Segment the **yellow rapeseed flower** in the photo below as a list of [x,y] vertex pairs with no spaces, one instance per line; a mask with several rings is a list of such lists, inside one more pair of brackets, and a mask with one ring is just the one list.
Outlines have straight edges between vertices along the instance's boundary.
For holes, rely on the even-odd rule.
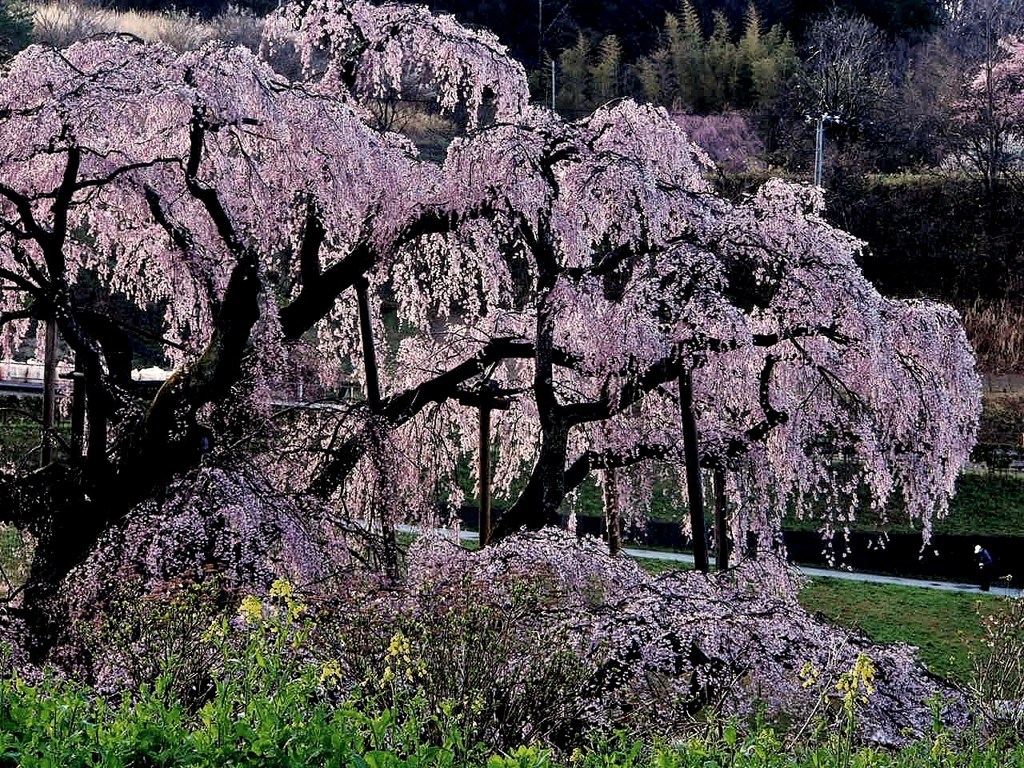
[[292,596],[294,592],[294,587],[287,579],[279,578],[272,583],[270,591],[270,596],[273,598],[288,598]]
[[411,643],[401,630],[397,630],[391,638],[387,652],[388,658],[395,658],[402,656],[408,658],[411,647]]
[[262,605],[259,599],[252,595],[246,595],[243,599],[237,612],[247,624],[252,624],[262,620],[263,616],[263,610]]
[[293,623],[308,610],[306,605],[302,602],[297,600],[288,600],[287,605],[289,618]]
[[803,666],[798,676],[802,681],[802,688],[806,689],[812,687],[817,683],[820,676],[820,671],[812,662],[808,661]]
[[319,679],[321,684],[333,683],[341,678],[341,672],[340,663],[335,659],[331,659],[324,663],[322,667]]
[[835,685],[836,689],[843,694],[843,702],[846,709],[850,711],[855,703],[867,703],[869,696],[875,692],[874,683],[876,668],[871,657],[865,654],[860,654],[851,669],[841,674]]

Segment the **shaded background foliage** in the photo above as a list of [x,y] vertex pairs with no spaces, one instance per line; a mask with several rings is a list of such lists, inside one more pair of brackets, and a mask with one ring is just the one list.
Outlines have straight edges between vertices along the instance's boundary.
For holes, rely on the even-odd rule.
[[[596,3],[577,0],[448,0],[432,0],[426,4],[435,9],[453,13],[467,23],[483,25],[496,32],[517,57],[532,65],[537,65],[537,50],[556,51],[571,46],[579,33],[598,37],[613,34],[621,38],[627,57],[634,57],[651,50],[657,42],[666,14],[678,10],[678,0],[640,0],[625,2],[618,0]],[[899,37],[928,31],[942,20],[939,4],[933,0],[845,0],[825,5],[814,0],[763,0],[755,5],[767,26],[780,24],[800,41],[814,17],[831,8],[846,15],[862,15],[890,36]],[[721,13],[734,29],[741,27],[748,12],[749,0],[703,0],[696,4],[705,32],[711,34],[714,13]],[[538,42],[538,20],[544,38]]]
[[27,6],[17,0],[5,0],[0,3],[0,62],[4,61],[27,45],[31,41],[32,27],[32,12]]

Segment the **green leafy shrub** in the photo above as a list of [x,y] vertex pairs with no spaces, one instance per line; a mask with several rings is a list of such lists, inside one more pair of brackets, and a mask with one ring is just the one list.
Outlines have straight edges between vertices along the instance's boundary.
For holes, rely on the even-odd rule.
[[115,687],[132,693],[159,680],[162,692],[190,709],[197,707],[212,694],[212,671],[220,659],[219,649],[213,644],[210,629],[226,608],[223,602],[225,594],[215,579],[205,581],[168,583],[158,592],[146,595],[140,582],[128,582],[102,607],[95,621],[82,630],[83,645],[90,658],[101,660],[102,667],[93,671],[102,688]]
[[343,595],[339,607],[321,616],[317,638],[329,656],[342,660],[342,677],[361,687],[363,695],[379,710],[413,705],[426,727],[434,733],[445,723],[456,728],[465,744],[484,743],[501,749],[535,741],[563,744],[580,734],[573,732],[579,721],[580,691],[588,681],[592,670],[575,650],[577,645],[568,626],[552,620],[550,611],[559,601],[553,577],[538,572],[528,581],[509,574],[495,574],[488,584],[477,583],[469,572],[437,573],[421,581],[417,589],[396,605],[375,592],[357,596],[353,604]]

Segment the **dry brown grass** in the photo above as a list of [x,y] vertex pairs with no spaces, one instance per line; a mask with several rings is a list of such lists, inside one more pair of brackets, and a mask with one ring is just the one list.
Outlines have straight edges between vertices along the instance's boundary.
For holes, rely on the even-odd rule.
[[404,134],[417,146],[425,159],[442,161],[448,146],[457,132],[452,121],[421,103],[397,101],[371,101],[368,105],[374,117],[372,124],[377,128]]
[[[215,40],[230,45],[242,45],[255,51],[259,48],[263,23],[261,18],[235,8],[207,21],[180,12],[170,11],[161,13],[123,12],[89,6],[86,0],[53,0],[36,4],[34,37],[37,42],[60,47],[98,35],[129,34],[148,42],[162,42],[180,51],[193,50]],[[415,143],[427,159],[441,159],[455,131],[452,121],[438,114],[427,105],[415,102],[395,101],[382,101],[369,103],[376,127],[403,133]],[[269,63],[285,76],[296,77],[300,74],[298,62],[284,52]]]
[[996,300],[977,300],[967,307],[961,307],[964,324],[977,355],[979,370],[990,373],[1024,372],[1024,301],[1004,298]]
[[78,3],[65,1],[40,4],[36,7],[34,33],[37,42],[60,47],[97,35],[119,33],[130,34],[149,42],[163,42],[180,51],[195,49],[213,40],[255,48],[259,44],[261,20],[233,9],[209,22],[179,12],[149,13],[129,11],[125,12],[89,7]]

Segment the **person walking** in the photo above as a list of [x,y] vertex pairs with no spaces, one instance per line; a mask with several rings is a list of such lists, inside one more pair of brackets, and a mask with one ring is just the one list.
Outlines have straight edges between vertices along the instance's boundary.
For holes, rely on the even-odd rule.
[[978,543],[974,549],[978,570],[978,574],[980,589],[987,592],[990,588],[994,569],[994,560],[990,553]]

